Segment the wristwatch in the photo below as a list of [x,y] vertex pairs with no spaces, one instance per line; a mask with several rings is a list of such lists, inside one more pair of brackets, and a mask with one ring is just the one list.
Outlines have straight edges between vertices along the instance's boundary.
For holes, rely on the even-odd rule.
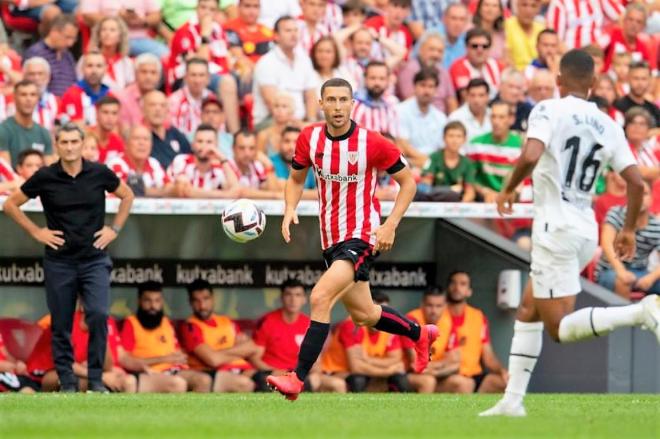
[[122,228],[116,225],[111,225],[110,228],[112,230],[117,234],[119,234]]

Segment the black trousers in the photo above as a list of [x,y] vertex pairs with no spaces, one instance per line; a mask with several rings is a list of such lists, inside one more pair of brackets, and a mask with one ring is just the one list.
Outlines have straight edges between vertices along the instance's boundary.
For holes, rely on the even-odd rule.
[[110,257],[105,255],[97,258],[80,261],[71,261],[46,257],[44,261],[44,274],[48,308],[51,314],[52,328],[52,350],[55,367],[62,386],[77,385],[77,379],[73,372],[74,357],[71,336],[76,300],[80,296],[85,314],[85,321],[89,330],[88,363],[88,380],[101,382],[107,342],[107,323],[109,307],[110,276],[112,265]]

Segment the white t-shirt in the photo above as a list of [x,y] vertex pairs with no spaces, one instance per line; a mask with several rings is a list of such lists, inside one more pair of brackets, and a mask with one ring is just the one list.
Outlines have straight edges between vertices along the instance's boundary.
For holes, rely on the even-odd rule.
[[535,218],[537,224],[547,223],[549,231],[569,228],[576,233],[597,240],[597,225],[591,205],[597,178],[609,164],[617,173],[636,163],[622,129],[606,114],[598,109],[595,104],[573,96],[569,96],[559,99],[552,99],[539,102],[532,111],[528,120],[527,139],[538,139],[544,143],[545,149],[533,173],[533,183]]

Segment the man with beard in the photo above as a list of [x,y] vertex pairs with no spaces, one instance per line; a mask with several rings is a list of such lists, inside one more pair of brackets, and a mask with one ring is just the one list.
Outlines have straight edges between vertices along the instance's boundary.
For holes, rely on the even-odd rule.
[[83,78],[71,86],[63,95],[60,104],[58,118],[64,122],[68,121],[79,122],[89,126],[96,126],[96,109],[95,105],[98,100],[109,94],[109,87],[101,83],[107,69],[105,58],[101,52],[94,50],[86,53],[83,58],[82,69]]
[[530,80],[538,70],[550,71],[554,76],[558,73],[560,54],[560,42],[557,33],[551,29],[545,29],[538,34],[536,44],[537,58],[533,59],[529,65],[525,68],[524,73],[527,80]]
[[[467,304],[467,299],[472,296],[471,282],[469,274],[464,271],[455,271],[448,276],[447,299],[448,305],[440,317],[438,324],[440,336],[434,347],[447,355],[451,352],[457,350],[460,356],[460,364],[458,372],[441,379],[439,383],[438,390],[442,392],[457,393],[494,393],[503,391],[508,380],[508,373],[497,357],[490,342],[488,322],[483,312]],[[486,367],[486,371],[482,368],[482,364]]]
[[217,149],[217,132],[211,125],[201,124],[197,129],[194,136],[192,147],[192,154],[180,154],[175,157],[167,171],[170,178],[174,183],[179,195],[192,198],[235,198],[239,195],[238,181],[227,158]]
[[24,78],[35,83],[39,89],[40,93],[40,99],[33,113],[33,120],[47,130],[52,131],[57,116],[59,103],[57,97],[47,89],[51,79],[51,71],[50,64],[43,57],[35,57],[27,59],[23,65],[23,72]]
[[390,69],[384,62],[378,61],[372,61],[365,67],[365,87],[354,94],[355,104],[352,109],[350,117],[357,124],[367,129],[382,133],[388,133],[395,138],[399,136],[399,121],[396,108],[397,100],[392,96],[384,96],[385,92],[389,87],[390,81]]
[[630,92],[625,96],[616,101],[614,106],[624,114],[630,109],[634,107],[641,107],[647,110],[653,117],[653,124],[650,128],[658,127],[660,123],[660,109],[652,102],[646,99],[646,94],[651,91],[652,79],[652,74],[650,66],[646,62],[642,61],[631,64],[629,72]]
[[157,388],[150,391],[170,392],[176,393],[188,390],[196,392],[209,392],[211,387],[211,379],[208,375],[201,372],[190,370],[187,361],[187,356],[182,352],[173,326],[169,319],[163,314],[164,302],[161,283],[153,281],[145,281],[138,286],[138,308],[137,313],[126,318],[121,333],[122,345],[127,354],[122,362],[127,369],[140,373],[137,389],[142,390],[140,386],[144,373],[149,376],[160,375]]
[[456,95],[449,73],[443,66],[443,58],[445,50],[445,43],[441,35],[435,32],[426,32],[421,36],[419,44],[419,52],[418,57],[412,57],[404,66],[399,73],[397,81],[398,90],[398,96],[402,99],[406,99],[414,95],[415,91],[414,76],[419,71],[424,68],[436,68],[437,74],[438,86],[433,101],[433,105],[443,113],[448,114],[455,110],[458,106]]
[[254,368],[247,360],[257,352],[258,348],[245,334],[241,333],[236,323],[226,316],[214,314],[214,300],[213,291],[208,281],[201,279],[196,279],[187,286],[189,302],[194,314],[186,320],[183,332],[183,345],[190,354],[189,364],[192,369],[205,372],[213,377],[213,392],[252,392],[256,386],[251,378],[254,373]]

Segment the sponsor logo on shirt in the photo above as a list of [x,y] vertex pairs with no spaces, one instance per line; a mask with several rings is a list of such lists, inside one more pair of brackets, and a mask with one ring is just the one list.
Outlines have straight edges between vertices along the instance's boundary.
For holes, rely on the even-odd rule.
[[364,175],[358,175],[354,174],[348,175],[334,174],[326,173],[320,168],[316,166],[316,172],[319,178],[329,181],[343,182],[354,183],[364,180]]

